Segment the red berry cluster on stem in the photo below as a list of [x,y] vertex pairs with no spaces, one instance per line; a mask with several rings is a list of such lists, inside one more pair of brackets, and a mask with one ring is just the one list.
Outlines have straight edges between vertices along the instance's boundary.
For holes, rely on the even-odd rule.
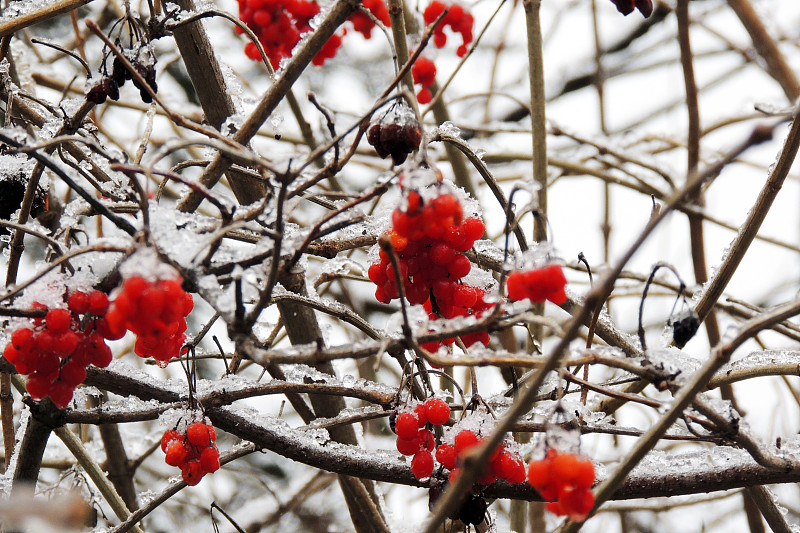
[[511,272],[507,280],[507,289],[509,299],[517,301],[527,298],[536,303],[543,303],[546,299],[560,306],[567,300],[565,289],[566,281],[561,265],[551,264],[541,268],[525,271],[520,270]]
[[435,439],[431,429],[435,426],[441,426],[449,420],[450,414],[450,407],[443,400],[436,398],[430,398],[423,403],[419,404],[412,410],[404,410],[398,413],[394,419],[393,431],[398,435],[396,446],[401,455],[412,456],[411,467],[412,472],[418,480],[425,481],[430,477],[434,467],[433,452],[435,448]]
[[[240,19],[251,28],[261,43],[272,66],[277,69],[282,59],[291,56],[292,51],[300,41],[302,34],[312,30],[311,20],[320,13],[320,7],[316,1],[308,0],[238,0]],[[327,59],[334,57],[348,29],[344,28],[329,39],[312,60],[313,65],[322,66]],[[373,21],[366,14],[359,11],[352,15],[349,19],[356,31],[369,38],[375,25]],[[390,22],[388,10],[383,0],[366,0],[362,3],[379,20],[387,26]],[[245,55],[254,60],[262,60],[255,43],[249,42],[245,47]]]
[[[68,297],[68,308],[49,309],[43,319],[39,318],[32,321],[31,325],[15,329],[11,335],[11,342],[6,345],[3,354],[19,373],[28,376],[26,387],[33,400],[39,401],[49,396],[53,403],[60,409],[66,408],[73,396],[75,388],[86,379],[86,367],[92,364],[103,369],[112,361],[112,354],[104,339],[114,337],[109,332],[104,318],[109,306],[108,297],[101,291],[86,293],[77,290]],[[43,305],[35,303],[34,309],[47,309]]]
[[423,86],[417,94],[417,101],[421,104],[428,104],[432,99],[432,94],[430,88],[435,84],[436,66],[432,60],[424,56],[419,56],[412,67],[411,71],[414,84]]
[[[425,200],[419,192],[412,190],[407,193],[407,206],[405,210],[398,208],[394,210],[392,217],[393,226],[389,236],[398,260],[399,277],[402,281],[407,300],[414,305],[424,305],[432,319],[472,315],[477,316],[490,306],[483,301],[484,291],[464,284],[461,280],[471,272],[471,263],[463,253],[471,248],[476,240],[482,236],[485,230],[483,222],[477,217],[465,218],[460,202],[452,193],[444,192]],[[379,263],[370,266],[368,276],[378,287],[375,294],[376,298],[385,304],[400,297],[393,266],[387,253],[381,250]],[[488,345],[488,335],[465,335],[461,340],[468,346],[478,341]],[[429,347],[437,349],[441,344]],[[436,184],[437,191],[441,184]]]
[[121,336],[126,329],[136,334],[137,338],[134,350],[142,358],[153,357],[162,368],[174,357],[178,356],[184,341],[187,324],[185,319],[193,308],[192,296],[181,289],[181,279],[164,279],[152,281],[136,275],[127,279],[123,284],[121,293],[116,297],[106,317],[106,321],[110,331]]
[[427,7],[423,13],[423,17],[426,24],[431,24],[447,9],[447,13],[434,31],[433,38],[436,48],[443,48],[448,40],[444,30],[449,26],[453,32],[461,34],[462,39],[462,43],[457,50],[457,56],[462,57],[467,53],[469,44],[473,41],[473,32],[474,18],[464,7],[457,3],[454,3],[449,6],[443,2],[434,0]]
[[218,448],[215,443],[216,439],[216,434],[212,424],[202,421],[197,421],[190,424],[181,430],[177,429],[167,430],[162,438],[161,447],[165,454],[165,461],[168,465],[177,467],[181,469],[182,476],[187,485],[193,486],[198,484],[204,475],[217,471],[220,467]]
[[548,502],[547,509],[558,516],[568,516],[571,521],[578,522],[584,521],[594,506],[595,499],[590,489],[595,479],[594,465],[589,459],[585,459],[570,453],[560,452],[552,448],[547,450],[546,457],[539,461],[534,461],[530,463],[528,471],[528,481],[541,495]]
[[[360,10],[350,16],[348,20],[352,23],[355,30],[363,35],[367,39],[371,38],[372,32],[376,25],[370,17]],[[386,26],[390,26],[390,17],[388,8],[383,0],[362,0],[362,7],[368,10],[379,20]]]
[[[494,451],[490,458],[488,466],[478,479],[478,485],[489,485],[498,479],[502,479],[510,483],[521,483],[525,481],[525,465],[519,454],[507,448],[502,442]],[[443,444],[437,449],[436,458],[446,469],[450,470],[449,479],[450,483],[454,483],[461,471],[461,461],[465,454],[470,450],[480,445],[484,439],[470,429],[462,429],[455,434],[452,444]]]

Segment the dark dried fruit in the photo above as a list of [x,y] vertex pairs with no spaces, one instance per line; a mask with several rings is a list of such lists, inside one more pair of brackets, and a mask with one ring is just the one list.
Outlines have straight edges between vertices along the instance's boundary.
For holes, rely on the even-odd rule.
[[[154,65],[144,65],[140,63],[135,63],[134,65],[137,71],[144,79],[147,85],[152,89],[153,93],[157,93],[156,73]],[[133,80],[135,86],[139,89],[141,98],[144,103],[152,103],[152,97],[143,85],[136,79]]]
[[378,123],[372,125],[369,129],[367,133],[367,139],[368,143],[374,147],[379,157],[384,158],[389,155],[389,151],[384,148],[381,142],[381,132],[382,126]]
[[104,84],[107,96],[116,102],[120,97],[119,88],[118,84],[110,77],[104,78],[102,83]]
[[487,508],[488,507],[486,501],[482,497],[475,495],[471,495],[462,506],[459,512],[459,518],[464,524],[479,525],[484,521]]
[[682,348],[696,333],[700,325],[700,320],[695,310],[690,308],[678,315],[671,323],[673,330],[673,341],[678,348]]
[[[0,180],[0,219],[5,220],[10,220],[12,214],[20,209],[28,181],[26,176],[22,174],[11,176]],[[31,208],[31,216],[36,217],[46,211],[47,201],[45,190],[41,187],[37,187]],[[8,234],[9,230],[4,227],[0,227],[0,234]]]
[[370,127],[367,133],[367,142],[374,147],[379,157],[384,158],[390,154],[394,165],[402,164],[410,153],[418,149],[422,138],[422,132],[421,127],[408,108],[399,105],[397,109],[392,109],[377,122]]
[[105,89],[102,80],[96,84],[87,92],[86,97],[88,101],[93,103],[99,105],[105,102],[108,96]]
[[119,58],[115,57],[112,67],[112,78],[118,86],[118,87],[122,87],[126,81],[131,78],[130,72],[126,68],[123,63]]
[[618,11],[624,15],[630,14],[634,9],[638,9],[646,19],[652,14],[653,8],[652,0],[611,0],[616,6]]

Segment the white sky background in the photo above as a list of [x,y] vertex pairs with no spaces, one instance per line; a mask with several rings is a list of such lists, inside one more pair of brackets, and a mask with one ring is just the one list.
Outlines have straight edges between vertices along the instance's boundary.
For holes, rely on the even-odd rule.
[[[634,154],[670,172],[680,184],[686,167],[684,149],[652,155],[647,152],[662,138],[685,144],[687,118],[684,104],[662,113],[662,106],[685,97],[673,14],[628,50],[614,55],[605,68],[624,64],[629,73],[609,79],[604,87],[608,138],[601,137],[596,92],[591,86],[548,103],[547,119],[564,130]],[[352,31],[336,58],[304,74],[294,91],[318,134],[322,127],[319,116],[301,95],[313,89],[322,104],[337,113],[337,125],[345,127],[370,106],[392,76],[386,45],[377,34],[368,42]],[[498,61],[495,88],[528,103],[527,61],[523,11],[518,5],[510,19],[509,1],[446,93],[455,125],[465,128],[483,123],[485,99],[468,96],[486,92],[496,44],[502,35],[507,44]],[[597,272],[602,271],[602,186],[596,178],[571,176],[559,179],[550,190],[549,218],[559,255],[571,266],[582,251]],[[545,73],[547,90],[554,93],[565,79],[592,68],[594,51],[590,0],[543,0],[542,21],[546,38]],[[751,41],[738,20],[721,0],[692,1],[691,14],[696,22],[691,33],[697,83],[700,88],[743,62],[715,32],[742,49],[751,50]],[[725,292],[755,305],[772,306],[797,296],[798,253],[756,240]],[[743,222],[780,149],[787,127],[778,127],[775,140],[745,152],[742,163],[728,166],[706,192],[706,209],[712,215],[737,227]],[[749,65],[700,95],[701,126],[754,112],[754,105],[779,111],[789,106],[779,86],[755,65]],[[799,410],[778,378],[758,378],[734,387],[755,434],[767,441],[795,436],[800,428]],[[636,521],[657,531],[741,531],[746,527],[739,497],[733,496],[719,502],[657,514],[636,513]],[[213,20],[206,23],[220,60],[229,66],[240,87],[240,103],[246,114],[269,84],[262,67],[244,58],[244,38],[235,35],[228,21]],[[667,260],[691,286],[693,282],[686,216],[676,213],[668,218],[633,259],[628,269],[646,275],[652,263]],[[628,248],[650,217],[651,198],[616,187],[612,189],[611,262]],[[794,70],[800,73],[800,3],[793,0],[751,0],[773,35],[787,38],[781,47]],[[797,206],[800,194],[795,167],[759,233],[799,246],[800,226]],[[387,486],[386,502],[397,518],[413,532],[426,513],[427,500],[422,490]],[[635,28],[642,20],[638,12],[623,18],[608,0],[597,0],[602,43],[612,43]],[[747,136],[755,121],[722,128],[702,139],[701,160],[706,164]],[[469,141],[490,156],[531,153],[530,135],[524,131]],[[644,322],[655,325],[648,333],[649,346],[658,347],[663,341],[658,332],[668,317],[674,299],[649,297]],[[131,154],[144,128],[143,113],[118,112],[116,137]],[[706,257],[710,270],[719,263],[735,233],[706,223]],[[341,176],[348,183],[365,186],[389,165],[371,160],[349,166]],[[624,331],[635,332],[638,297],[614,299],[611,315]],[[578,161],[593,152],[564,138],[548,138],[552,157]],[[456,65],[454,36],[443,50],[433,51],[441,83]],[[180,497],[198,502],[222,492],[227,482],[221,475]],[[503,217],[485,186],[480,193],[491,234],[500,234]],[[611,460],[618,452],[609,448],[608,438],[586,438],[583,450],[599,460]],[[273,130],[291,138],[299,135],[287,106],[281,106]],[[490,167],[497,176],[530,179],[530,162]],[[584,531],[619,531],[618,515],[601,514],[586,525]],[[263,139],[254,146],[276,160],[290,156],[295,148]],[[645,425],[653,420],[653,413],[631,408],[621,413],[621,425]],[[485,0],[471,4],[478,32],[498,3]],[[684,351],[700,361],[709,355],[703,329]],[[510,98],[494,96],[489,115],[495,121],[516,106]],[[776,488],[783,504],[800,510],[800,496],[795,485]],[[179,89],[162,75],[161,95],[176,102],[186,101]],[[481,372],[483,395],[501,390],[495,374]],[[571,289],[580,294],[587,288],[585,273],[570,271]],[[796,348],[785,338],[765,333],[763,339],[770,348]],[[166,38],[156,46],[162,65],[169,61],[173,42]],[[157,120],[152,138],[162,140],[172,137],[173,131]],[[347,334],[331,323],[329,343],[347,342]],[[431,147],[432,157],[447,171],[441,144]],[[253,403],[277,414],[278,399]],[[236,1],[220,0],[216,6],[236,14]],[[60,62],[52,66],[52,73],[62,76],[69,69]],[[743,357],[757,345],[748,342],[734,357]],[[529,119],[508,126],[529,131]],[[720,314],[722,333],[734,322]],[[135,101],[135,92],[126,86],[122,97]],[[390,441],[368,443],[388,449]],[[645,173],[642,177],[656,184],[664,184]],[[554,317],[566,318],[561,311],[550,309]],[[342,364],[341,373],[356,371]],[[224,339],[223,328],[213,330]],[[426,128],[437,126],[429,119]],[[311,273],[320,267],[312,262]]]

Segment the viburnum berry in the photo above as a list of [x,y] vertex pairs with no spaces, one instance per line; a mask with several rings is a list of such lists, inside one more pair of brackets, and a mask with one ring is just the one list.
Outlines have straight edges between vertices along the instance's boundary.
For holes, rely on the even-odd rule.
[[467,430],[462,430],[454,437],[454,447],[457,455],[462,455],[464,451],[465,451],[476,446],[480,443],[480,439],[473,431]]
[[161,445],[162,451],[166,452],[167,447],[174,441],[183,441],[183,434],[175,429],[170,429],[165,432],[162,438]]
[[451,410],[447,403],[440,399],[436,398],[429,399],[423,404],[426,412],[428,421],[435,425],[444,425],[449,419]]
[[418,436],[408,438],[402,437],[398,437],[396,443],[396,447],[399,452],[403,455],[410,456],[415,454],[422,449],[422,442]]
[[[348,18],[348,21],[351,22],[355,30],[363,35],[367,40],[371,37],[375,24],[371,18],[363,11],[359,10]],[[369,10],[375,18],[381,21],[381,23],[388,27],[390,24],[390,17],[388,8],[383,0],[363,0],[362,4],[363,8]]]
[[208,428],[209,426],[201,422],[195,422],[188,426],[187,431],[187,437],[190,443],[199,447],[206,447],[210,445],[211,440]]
[[397,415],[395,422],[395,433],[401,438],[416,438],[419,428],[418,418],[412,412],[402,412]]
[[184,463],[187,454],[187,450],[183,443],[178,441],[175,441],[170,444],[165,453],[165,463],[171,466],[178,467]]
[[525,271],[514,271],[509,274],[507,281],[508,298],[517,301],[527,298],[536,303],[543,303],[546,299],[558,305],[565,303],[567,298],[565,290],[566,280],[561,265],[551,264],[541,268]]
[[411,470],[415,477],[420,481],[425,481],[430,477],[434,467],[434,461],[433,456],[429,450],[421,450],[414,455],[411,462]]

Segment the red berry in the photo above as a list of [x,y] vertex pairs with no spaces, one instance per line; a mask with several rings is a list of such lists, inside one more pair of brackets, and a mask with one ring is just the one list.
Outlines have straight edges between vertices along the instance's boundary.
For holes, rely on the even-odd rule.
[[428,422],[429,422],[427,410],[424,403],[420,404],[417,404],[414,409],[414,414],[418,421],[417,423],[419,428],[425,428]]
[[415,436],[416,437],[410,438],[398,438],[396,442],[396,447],[399,452],[403,455],[409,456],[413,455],[422,449],[422,443],[419,438]]
[[412,76],[414,83],[428,87],[435,83],[436,67],[432,60],[424,56],[419,56],[412,67]]
[[204,422],[194,422],[187,427],[187,436],[190,443],[199,447],[205,447],[209,446],[211,442],[208,427]]
[[564,487],[559,494],[559,501],[562,513],[568,515],[573,522],[581,522],[585,520],[594,506],[595,500],[593,493],[589,490],[585,488],[571,487]]
[[162,451],[166,452],[167,447],[174,441],[178,441],[182,442],[184,437],[181,433],[174,429],[170,429],[165,432],[162,438],[161,445]]
[[190,486],[197,485],[201,480],[203,476],[202,468],[198,460],[193,460],[184,464],[182,468],[182,477],[185,483]]
[[65,409],[69,404],[73,397],[74,389],[71,385],[62,381],[56,381],[51,386],[49,394],[50,398],[59,409]]
[[71,313],[66,309],[53,309],[47,312],[45,319],[46,326],[49,331],[55,335],[65,332],[70,327],[71,319]]
[[417,93],[417,97],[418,103],[423,104],[423,105],[431,102],[432,98],[432,94],[428,88],[424,87]]
[[200,457],[200,463],[202,470],[206,473],[212,473],[217,471],[220,467],[219,456],[219,452],[216,447],[212,446],[202,450]]
[[544,460],[531,462],[528,469],[528,480],[531,485],[538,490],[543,487],[549,484],[551,479],[551,465],[549,460]]
[[70,310],[77,314],[82,314],[88,311],[89,305],[89,296],[84,292],[80,291],[76,291],[71,293],[68,299],[67,305]]
[[85,380],[87,374],[86,367],[72,360],[61,366],[60,379],[74,388]]
[[436,458],[438,462],[451,471],[455,468],[457,457],[454,446],[449,444],[442,444],[436,451]]
[[450,407],[443,400],[436,398],[430,398],[424,404],[428,421],[435,425],[443,425],[449,420],[450,414]]
[[430,431],[426,429],[420,429],[418,435],[419,440],[421,448],[429,451],[433,451],[435,447],[435,438],[434,434]]
[[48,396],[51,386],[51,380],[40,374],[36,373],[29,376],[26,384],[26,388],[32,399],[39,401]]
[[21,328],[14,330],[11,336],[11,342],[18,350],[27,350],[33,346],[34,342],[34,331],[28,328]]
[[570,453],[563,453],[555,457],[552,461],[552,471],[551,475],[555,478],[559,480],[562,484],[569,485],[573,484],[575,480],[575,475],[577,472],[578,458],[574,455]]
[[108,310],[109,304],[108,296],[103,292],[95,290],[88,296],[88,312],[97,316],[104,316]]
[[434,465],[433,457],[430,451],[424,450],[416,453],[411,462],[411,468],[412,472],[417,479],[421,481],[425,481],[430,478]]
[[415,414],[408,412],[402,412],[397,415],[395,423],[395,433],[401,438],[417,438],[419,427],[418,420]]
[[469,430],[462,430],[454,437],[454,447],[457,455],[461,456],[463,452],[478,445],[480,441],[479,437],[473,432]]
[[178,467],[184,463],[188,453],[186,448],[181,441],[176,440],[171,442],[167,448],[165,454],[165,463],[171,466]]
[[593,484],[595,480],[595,472],[593,463],[587,459],[579,460],[576,466],[576,471],[574,475],[574,482],[576,487],[589,489]]

